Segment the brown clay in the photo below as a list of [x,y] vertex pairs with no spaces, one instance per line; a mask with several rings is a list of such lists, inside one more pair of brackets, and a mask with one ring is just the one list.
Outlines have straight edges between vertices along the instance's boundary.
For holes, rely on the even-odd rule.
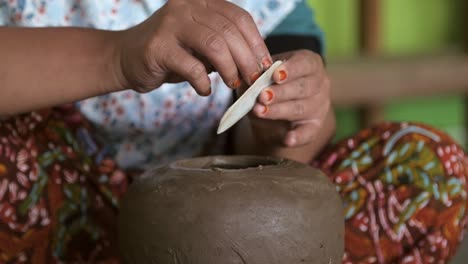
[[320,264],[341,263],[344,245],[344,220],[341,201],[334,187],[322,173],[306,165],[290,161],[270,158],[250,157],[210,157],[181,161],[149,171],[133,184],[123,201],[119,221],[119,237],[121,249],[126,263],[185,264]]

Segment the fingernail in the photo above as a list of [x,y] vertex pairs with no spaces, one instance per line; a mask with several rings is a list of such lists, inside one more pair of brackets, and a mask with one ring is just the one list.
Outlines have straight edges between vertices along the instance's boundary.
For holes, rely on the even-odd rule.
[[236,89],[241,87],[242,83],[243,82],[239,79],[238,79],[234,81],[233,85],[234,89],[235,87]]
[[196,90],[196,93],[200,96],[204,96],[202,97],[209,96],[210,96],[212,92],[212,90],[211,86],[207,89],[209,90]]
[[253,74],[252,75],[250,78],[252,84],[253,83],[261,76],[260,72],[257,72]]
[[273,100],[274,96],[274,92],[270,89],[266,89],[262,92],[263,94],[264,99],[265,97],[266,103],[270,103]]
[[296,145],[297,141],[296,137],[294,136],[296,135],[290,135],[287,139],[286,144],[291,147]]
[[284,81],[286,80],[288,76],[286,71],[284,70],[280,70],[279,73],[279,79],[280,81]]
[[263,115],[267,113],[268,111],[268,107],[260,104],[257,104],[254,109],[254,112],[258,113],[256,114],[261,114]]
[[270,58],[266,57],[262,60],[262,65],[263,69],[265,69],[269,68],[272,64],[272,62]]

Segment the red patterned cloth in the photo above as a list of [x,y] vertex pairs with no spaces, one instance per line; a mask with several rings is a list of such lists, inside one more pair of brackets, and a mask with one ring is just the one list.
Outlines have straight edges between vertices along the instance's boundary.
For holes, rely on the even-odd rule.
[[[0,263],[119,263],[116,241],[115,221],[119,206],[119,199],[126,191],[130,172],[121,171],[110,156],[106,146],[100,145],[93,132],[92,128],[72,106],[22,115],[0,122]],[[465,212],[467,204],[464,154],[462,149],[447,136],[426,126],[413,124],[384,124],[374,128],[365,130],[325,151],[313,164],[328,174],[343,198],[346,217],[346,252],[343,263],[446,263],[456,250],[466,225]]]
[[343,198],[346,220],[344,263],[447,263],[454,254],[462,238],[466,222],[467,192],[465,155],[461,147],[445,134],[424,125],[403,123],[402,124],[388,123],[364,130],[356,135],[337,144],[321,155],[314,165],[320,168],[330,177]]
[[119,263],[115,243],[116,239],[115,226],[115,219],[118,208],[118,199],[125,192],[127,185],[127,178],[124,172],[118,169],[113,160],[106,157],[106,151],[94,141],[90,135],[90,127],[73,108],[64,108],[32,113],[1,121],[0,126],[0,263],[57,263],[61,261],[78,263]]

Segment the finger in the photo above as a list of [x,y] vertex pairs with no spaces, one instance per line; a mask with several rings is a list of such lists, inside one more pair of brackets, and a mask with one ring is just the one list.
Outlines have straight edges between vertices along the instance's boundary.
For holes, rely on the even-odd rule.
[[281,120],[294,121],[307,120],[313,118],[312,112],[314,105],[310,104],[310,100],[294,100],[266,106],[262,104],[257,104],[254,106],[253,113],[258,117],[266,119],[275,120]]
[[262,66],[263,70],[269,68],[272,64],[272,59],[264,40],[261,35],[253,19],[249,13],[243,9],[236,5],[227,1],[208,1],[208,7],[214,10],[228,19],[237,26],[246,41],[251,48],[254,54],[258,64]]
[[235,24],[220,14],[207,12],[208,10],[204,9],[195,13],[194,20],[198,23],[207,27],[215,31],[219,34],[224,37],[238,69],[239,69],[244,80],[250,85],[260,76],[261,69],[257,63],[254,53]]
[[285,121],[277,121],[262,119],[254,117],[250,117],[250,122],[252,127],[252,131],[258,140],[259,139],[262,143],[278,145],[284,145],[284,140],[287,134],[291,128],[289,122]]
[[323,81],[319,77],[309,76],[305,76],[285,83],[274,85],[270,87],[265,89],[259,96],[258,101],[265,105],[270,105],[274,103],[279,103],[294,100],[304,99],[315,95],[319,93],[321,89]]
[[200,95],[206,96],[211,94],[211,81],[208,76],[208,74],[203,63],[190,54],[184,49],[176,45],[171,52],[172,56],[166,56],[163,62],[169,72],[173,72],[177,75],[188,81],[197,92]]
[[221,76],[228,87],[235,88],[239,88],[242,82],[239,76],[237,68],[227,44],[222,36],[215,31],[207,27],[197,24],[189,30],[184,31],[179,40],[185,47],[192,49],[201,56],[205,57]]
[[295,126],[295,128],[289,131],[284,139],[284,144],[289,147],[299,147],[305,145],[309,143],[313,140],[316,135],[316,134],[319,129],[321,124],[319,120],[310,120],[310,122],[308,123]]
[[310,75],[316,75],[324,70],[323,63],[321,57],[317,54],[307,50],[300,50],[302,51],[291,52],[283,54],[276,59],[285,61],[275,72],[273,76],[273,80],[278,84],[284,83],[289,80],[293,80],[302,77]]
[[193,56],[204,64],[205,68],[206,69],[208,74],[213,72],[217,70],[215,69],[214,69],[213,65],[210,64],[209,60],[205,57],[204,57],[197,53],[196,52]]

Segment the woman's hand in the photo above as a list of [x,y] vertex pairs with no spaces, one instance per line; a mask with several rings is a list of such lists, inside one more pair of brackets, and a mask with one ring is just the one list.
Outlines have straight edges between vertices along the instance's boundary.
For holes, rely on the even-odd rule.
[[[334,132],[335,121],[331,107],[330,92],[330,82],[320,56],[307,50],[300,50],[277,55],[274,59],[286,61],[274,72],[274,85],[264,90],[259,97],[258,102],[250,115],[250,123],[255,141],[270,149],[283,149],[302,147],[312,144],[323,147],[327,142],[317,142],[317,140],[328,141]],[[311,155],[312,150],[305,148],[306,156]]]
[[232,88],[239,88],[243,82],[250,83],[259,76],[262,68],[270,66],[272,61],[268,50],[250,14],[236,5],[224,0],[170,0],[151,17],[141,24],[129,30],[122,32],[121,50],[118,61],[118,72],[123,86],[134,89],[140,92],[147,92],[168,82],[175,82],[188,81],[200,95],[210,95],[210,80],[207,74],[212,70],[218,71],[225,83]]

